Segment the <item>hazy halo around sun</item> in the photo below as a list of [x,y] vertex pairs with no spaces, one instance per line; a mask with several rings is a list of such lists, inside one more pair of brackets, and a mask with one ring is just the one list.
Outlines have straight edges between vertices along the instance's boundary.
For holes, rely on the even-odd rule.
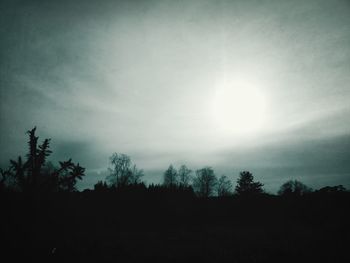
[[267,107],[266,98],[258,86],[251,83],[240,81],[226,81],[217,86],[213,100],[211,112],[213,123],[217,131],[224,135],[237,135],[241,136],[248,135],[255,135],[262,131],[267,118]]

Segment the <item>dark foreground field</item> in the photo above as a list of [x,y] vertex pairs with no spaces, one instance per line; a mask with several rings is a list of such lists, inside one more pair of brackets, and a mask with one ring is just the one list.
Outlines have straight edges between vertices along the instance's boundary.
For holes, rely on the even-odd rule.
[[80,262],[94,261],[99,262],[285,262],[350,262],[349,246],[350,242],[349,213],[350,196],[348,192],[339,194],[323,195],[312,194],[297,198],[285,198],[267,195],[258,197],[244,198],[239,197],[200,199],[190,195],[171,193],[102,193],[85,191],[81,193],[61,193],[32,196],[24,194],[1,193],[1,257],[9,262],[19,259],[27,261],[31,259],[61,262],[73,261]]

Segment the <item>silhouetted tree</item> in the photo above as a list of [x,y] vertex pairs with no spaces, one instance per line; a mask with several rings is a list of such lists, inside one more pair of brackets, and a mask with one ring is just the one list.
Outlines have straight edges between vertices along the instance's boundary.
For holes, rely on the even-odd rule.
[[209,197],[213,195],[217,181],[217,179],[213,170],[211,167],[205,167],[196,171],[196,175],[193,180],[193,187],[198,196],[203,197]]
[[[10,168],[3,170],[4,169],[0,169],[0,191],[4,191],[5,189],[9,189],[9,185],[13,186],[12,185],[11,178],[13,178],[12,175],[11,168]],[[10,188],[12,188],[11,186]]]
[[138,169],[136,165],[133,165],[132,168],[131,173],[132,171],[132,176],[131,180],[130,180],[132,184],[139,184],[141,183],[141,179],[144,175],[144,171],[142,169]]
[[218,179],[217,188],[217,193],[219,197],[228,196],[232,194],[232,185],[231,181],[226,177],[228,176],[223,175]]
[[94,186],[94,190],[100,192],[104,192],[109,190],[109,188],[106,182],[100,181],[98,181]]
[[45,163],[45,164],[42,168],[41,174],[43,175],[41,177],[44,179],[42,183],[42,188],[44,188],[49,192],[55,192],[59,191],[60,186],[59,185],[59,174],[56,173],[57,170],[60,170],[54,164],[49,161]]
[[252,174],[248,171],[242,171],[241,173],[240,171],[240,176],[237,181],[237,184],[235,190],[238,195],[251,195],[263,193],[263,189],[262,188],[263,184],[259,182],[254,182],[254,178]]
[[288,196],[301,196],[312,191],[309,187],[299,181],[295,180],[289,180],[281,186],[279,191],[278,192],[279,195]]
[[4,170],[0,168],[0,190],[2,190],[5,186],[5,184],[7,176],[7,172]]
[[40,175],[41,169],[45,163],[47,157],[52,153],[49,147],[50,139],[45,139],[42,144],[38,146],[38,138],[40,137],[35,136],[36,128],[35,126],[32,130],[26,131],[29,136],[28,147],[29,145],[29,151],[27,155],[27,161],[26,163],[28,170],[27,180],[29,180],[28,184],[31,191],[36,191],[39,185],[38,183]]
[[186,165],[182,165],[179,169],[178,172],[178,180],[180,185],[185,187],[189,186],[191,180],[191,176],[192,170],[188,169]]
[[163,185],[166,186],[173,186],[177,185],[178,181],[178,175],[176,169],[172,166],[174,165],[170,165],[166,171],[164,172],[163,179]]
[[59,181],[59,189],[60,191],[64,191],[73,192],[77,190],[75,186],[77,182],[78,178],[80,181],[84,175],[85,169],[79,165],[79,163],[75,165],[71,160],[70,158],[69,160],[64,162],[60,162],[60,167],[58,183]]
[[131,184],[138,183],[141,181],[141,177],[143,176],[143,171],[137,169],[136,165],[132,165],[131,159],[128,155],[124,154],[112,153],[114,154],[110,157],[110,161],[113,168],[109,168],[110,174],[107,178],[109,182],[110,186],[117,187],[123,187]]
[[345,187],[342,185],[339,185],[335,186],[327,186],[322,188],[316,191],[319,193],[331,194],[334,193],[342,193],[347,191]]
[[27,159],[24,163],[20,155],[17,160],[10,160],[10,168],[6,170],[7,184],[10,185],[13,190],[20,191],[38,192],[41,191],[57,191],[61,190],[68,191],[75,191],[75,185],[77,180],[81,180],[84,175],[85,168],[81,167],[79,164],[75,164],[70,160],[66,162],[60,162],[60,168],[56,168],[51,164],[46,162],[48,156],[53,152],[49,149],[50,143],[50,139],[45,139],[41,145],[38,145],[38,141],[39,137],[35,135],[36,127],[26,132],[29,135]]
[[17,161],[13,160],[10,160],[10,169],[13,173],[12,177],[14,178],[13,182],[12,183],[13,188],[20,189],[26,189],[29,187],[27,179],[25,173],[27,167],[27,163],[23,163],[21,156],[18,156]]

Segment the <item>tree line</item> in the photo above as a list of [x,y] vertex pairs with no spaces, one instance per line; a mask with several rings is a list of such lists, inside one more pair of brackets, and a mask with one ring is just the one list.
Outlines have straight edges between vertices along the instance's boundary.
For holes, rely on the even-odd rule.
[[[183,164],[177,170],[171,163],[163,174],[163,182],[157,186],[169,189],[176,189],[180,191],[186,189],[194,192],[197,196],[206,198],[214,196],[222,197],[226,197],[234,195],[245,196],[252,196],[254,195],[267,194],[263,188],[264,184],[254,180],[253,174],[249,171],[240,171],[234,190],[233,185],[226,175],[217,176],[212,167],[205,167],[193,171]],[[113,190],[142,183],[142,178],[144,174],[143,170],[139,170],[132,162],[128,155],[115,153],[110,158],[111,168],[109,168],[110,174],[104,182],[100,181],[96,184],[94,189],[99,190]],[[297,180],[289,180],[281,185],[277,195],[286,196],[301,196],[313,192],[312,188]],[[331,187],[329,186],[322,188],[316,191],[322,193],[345,192],[345,186],[339,185]]]
[[[39,138],[36,134],[36,127],[27,131],[28,139],[28,151],[25,158],[19,157],[15,160],[10,160],[10,164],[8,168],[4,169],[0,169],[0,191],[31,192],[73,192],[78,191],[76,185],[78,180],[82,180],[85,175],[85,169],[79,163],[75,163],[70,159],[58,162],[58,166],[47,160],[52,151],[50,149],[50,139],[46,139],[39,145]],[[187,191],[192,192],[199,197],[207,198],[212,196],[225,197],[234,195],[243,196],[249,196],[266,194],[263,188],[264,184],[258,181],[255,181],[252,173],[248,171],[240,171],[234,190],[233,185],[226,175],[217,176],[212,167],[205,167],[193,171],[183,164],[177,170],[172,164],[167,168],[163,174],[163,180],[161,184],[157,185],[151,184],[148,189],[161,188],[166,190],[179,191]],[[109,174],[104,181],[100,181],[94,185],[94,191],[117,191],[124,188],[142,186],[146,188],[145,184],[142,180],[144,175],[144,171],[136,166],[126,154],[113,153],[110,159],[110,163]],[[311,188],[297,180],[290,180],[281,185],[278,194],[282,196],[301,196],[313,192]],[[316,192],[326,193],[343,192],[348,191],[341,185],[336,186],[329,186],[321,188]]]

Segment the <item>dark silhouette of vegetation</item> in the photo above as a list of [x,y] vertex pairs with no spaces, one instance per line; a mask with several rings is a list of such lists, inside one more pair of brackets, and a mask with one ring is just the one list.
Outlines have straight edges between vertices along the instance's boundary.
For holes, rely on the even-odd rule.
[[286,196],[301,196],[311,192],[313,190],[307,186],[299,181],[297,180],[289,180],[281,186],[279,191],[278,192],[279,195]]
[[166,171],[164,172],[163,181],[163,185],[166,186],[174,186],[178,184],[178,175],[176,169],[172,166],[174,165],[170,165]]
[[54,175],[58,182],[57,187],[58,185],[58,190],[72,192],[77,190],[75,186],[77,182],[77,180],[82,180],[83,175],[84,177],[85,168],[81,167],[79,163],[75,165],[71,160],[71,159],[67,160],[69,161],[59,162],[59,168],[54,170]]
[[143,176],[143,170],[139,170],[136,165],[132,164],[130,157],[126,154],[122,154],[114,153],[110,158],[110,162],[113,167],[109,168],[110,174],[107,179],[111,187],[120,187],[118,188],[124,187],[128,185],[140,183],[141,179]]
[[98,181],[94,186],[94,191],[99,192],[105,192],[109,190],[110,188],[107,184],[107,183],[102,181]]
[[231,181],[226,177],[228,176],[223,175],[218,179],[217,188],[217,194],[219,197],[223,197],[232,195],[232,185]]
[[177,170],[171,165],[164,173],[164,183],[147,185],[142,182],[143,172],[134,165],[128,155],[115,153],[111,157],[110,175],[105,180],[96,183],[93,190],[77,191],[76,183],[84,178],[85,169],[69,160],[60,162],[56,166],[47,160],[51,153],[49,139],[45,140],[39,145],[35,128],[29,132],[28,153],[26,158],[19,157],[15,160],[11,160],[8,168],[0,170],[0,195],[2,215],[0,225],[1,251],[2,257],[14,261],[31,260],[49,262],[209,262],[325,262],[348,262],[350,257],[346,249],[350,241],[349,214],[350,193],[341,185],[324,187],[312,192],[309,187],[298,181],[289,181],[282,185],[279,195],[263,194],[262,183],[254,181],[253,175],[248,171],[241,171],[235,188],[236,192],[232,194],[232,184],[226,175],[217,178],[212,167],[205,167],[196,171],[195,176],[191,179],[191,170],[183,165]]
[[178,171],[178,178],[179,184],[186,187],[190,185],[191,181],[191,176],[192,170],[191,170],[185,165],[181,165],[181,166]]
[[326,194],[333,194],[344,193],[346,192],[346,188],[342,185],[339,185],[335,186],[327,186],[320,189],[315,192]]
[[10,168],[3,170],[1,167],[0,169],[0,191],[5,191],[7,187],[7,185],[11,185],[14,183],[9,182],[10,178],[12,178],[11,170]]
[[254,178],[252,174],[248,171],[242,171],[238,180],[237,181],[237,185],[235,189],[235,190],[238,195],[245,196],[254,195],[263,193],[263,189],[262,188],[263,184],[259,182],[254,182]]
[[51,163],[47,162],[47,157],[53,152],[49,149],[50,145],[50,139],[46,139],[38,146],[38,141],[39,137],[35,135],[36,127],[35,127],[27,132],[29,136],[28,147],[28,151],[25,162],[20,155],[16,160],[10,160],[10,164],[9,168],[5,170],[1,170],[2,179],[1,180],[1,187],[11,191],[30,192],[36,193],[44,191],[66,191],[71,192],[76,191],[76,187],[77,180],[82,180],[85,172],[85,168],[81,167],[79,163],[75,164],[71,160],[60,162],[58,168],[54,167]]
[[217,178],[215,174],[213,169],[210,167],[206,167],[195,171],[196,175],[193,180],[193,185],[194,189],[198,196],[207,198],[213,195],[214,193],[215,188],[217,184]]

